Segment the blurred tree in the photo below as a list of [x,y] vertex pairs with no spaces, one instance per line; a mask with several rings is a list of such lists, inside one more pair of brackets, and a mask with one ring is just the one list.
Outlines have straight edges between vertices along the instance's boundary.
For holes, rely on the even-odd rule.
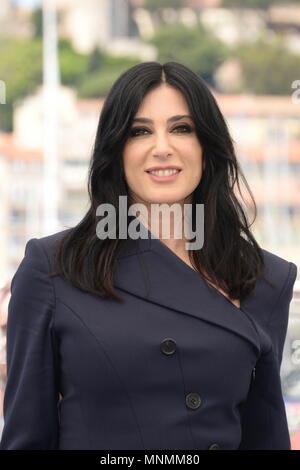
[[79,83],[82,78],[86,73],[89,60],[89,55],[79,53],[73,49],[71,42],[67,39],[59,39],[58,47],[59,53],[59,61],[61,77],[61,81],[64,85],[68,85],[75,86]]
[[98,70],[103,66],[105,59],[105,53],[97,47],[95,47],[89,57],[88,63],[87,66],[87,71],[88,73],[92,73]]
[[212,85],[214,85],[213,75],[216,68],[229,57],[229,49],[224,43],[209,33],[200,25],[194,28],[187,27],[180,24],[173,24],[175,25],[165,26],[157,30],[156,34],[147,42],[152,44],[157,48],[158,54],[157,60],[161,62],[173,61],[180,62],[189,67],[196,73],[200,75]]
[[[8,132],[13,131],[13,105],[35,91],[36,87],[42,84],[43,77],[42,60],[43,49],[42,44],[42,38],[37,37],[32,39],[25,39],[3,38],[0,44],[1,68],[1,79],[6,83],[6,103],[1,105],[0,130]],[[126,69],[139,62],[139,58],[133,57],[117,57],[102,53],[95,52],[91,55],[81,54],[74,50],[71,43],[68,39],[59,39],[58,43],[59,63],[62,84],[74,87],[78,91],[85,97],[98,97],[105,93],[111,86],[111,81]]]
[[13,113],[13,104],[10,100],[9,102],[6,98],[6,104],[1,104],[0,123],[0,130],[4,132],[10,132],[12,131]]
[[85,79],[81,83],[78,88],[78,96],[81,98],[98,98],[106,96],[107,93],[111,87],[114,81],[119,75],[119,71],[113,71],[115,72],[109,70],[101,72],[97,72],[89,76]]
[[15,101],[23,98],[34,90],[38,84],[42,83],[42,42],[39,38],[33,39],[6,38],[0,42],[1,70],[1,78],[6,84],[6,104],[1,105],[0,126],[1,129],[8,132],[12,130],[12,112]]
[[[102,69],[83,77],[83,79],[78,86],[78,93],[79,97],[84,98],[97,98],[106,96],[112,85],[115,80],[126,70],[130,67],[140,62],[140,60],[136,58],[126,58],[106,57],[107,63]],[[108,66],[109,61],[112,65]]]
[[[31,18],[31,22],[33,29],[33,37],[37,38],[41,38],[43,34],[43,11],[41,7],[37,7],[32,11]],[[58,10],[56,10],[57,18],[57,23],[60,24],[61,18],[62,13]]]
[[233,53],[240,62],[242,67],[243,73],[244,88],[256,94],[291,94],[291,82],[299,77],[300,63],[300,57],[288,51],[284,45],[282,37],[278,36],[271,44],[264,39],[260,39],[254,43],[244,43],[238,45]]
[[43,17],[42,8],[39,7],[39,8],[34,9],[32,13],[31,20],[33,28],[33,37],[37,38],[41,38],[43,33]]
[[145,0],[144,4],[145,8],[151,10],[149,11],[153,11],[164,8],[173,8],[175,9],[180,8],[184,6],[184,0]]

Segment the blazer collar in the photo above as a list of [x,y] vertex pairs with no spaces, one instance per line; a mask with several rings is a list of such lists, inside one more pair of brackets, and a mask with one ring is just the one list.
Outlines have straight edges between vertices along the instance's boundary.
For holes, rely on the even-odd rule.
[[241,308],[237,307],[222,294],[213,290],[200,274],[182,260],[158,238],[144,226],[147,237],[135,240],[127,238],[119,257],[114,275],[114,284],[118,288],[152,303],[187,314],[228,330],[250,342],[255,347],[257,354],[261,352],[261,343],[257,326],[252,320],[245,301],[241,303]]

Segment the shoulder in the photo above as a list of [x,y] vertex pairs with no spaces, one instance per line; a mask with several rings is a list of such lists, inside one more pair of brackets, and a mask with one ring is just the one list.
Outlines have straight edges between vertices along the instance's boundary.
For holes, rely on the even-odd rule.
[[44,301],[48,299],[50,304],[54,304],[54,289],[52,280],[49,276],[49,273],[55,270],[54,259],[54,250],[56,243],[71,229],[67,229],[42,238],[31,238],[25,243],[24,255],[20,263],[11,280],[11,294],[13,294],[11,302],[11,306],[19,302]]
[[297,268],[296,264],[271,252],[267,250],[263,249],[264,259],[265,263],[264,276],[272,282],[274,286],[272,289],[273,297],[274,295],[276,301],[287,291],[292,289],[297,276]]
[[21,303],[28,306],[32,306],[32,312],[36,309],[35,305],[47,304],[53,306],[55,303],[55,295],[52,281],[49,276],[49,272],[53,271],[53,260],[52,251],[56,243],[68,230],[64,230],[49,236],[38,238],[31,238],[26,242],[23,256],[11,280],[11,297],[9,311],[14,312],[9,315],[19,315],[19,312],[23,310],[18,308]]
[[245,306],[254,312],[258,312],[258,315],[263,316],[263,321],[268,321],[276,306],[281,302],[289,304],[293,294],[293,288],[297,275],[297,268],[296,264],[276,254],[265,249],[262,249],[262,252],[264,260],[263,278],[257,281],[254,291],[245,301]]
[[296,277],[297,273],[297,266],[293,262],[281,257],[278,255],[265,249],[261,249],[264,257],[265,267],[265,276],[266,276],[279,287],[280,286],[291,277]]
[[41,246],[47,253],[53,249],[62,239],[65,236],[73,229],[69,228],[43,237],[33,239],[36,240],[37,244]]
[[32,238],[27,241],[25,247],[25,256],[23,262],[27,259],[27,263],[30,262],[40,266],[41,267],[46,265],[47,269],[54,270],[54,254],[57,247],[62,238],[68,234],[72,230],[69,228],[43,237],[37,238],[39,237]]

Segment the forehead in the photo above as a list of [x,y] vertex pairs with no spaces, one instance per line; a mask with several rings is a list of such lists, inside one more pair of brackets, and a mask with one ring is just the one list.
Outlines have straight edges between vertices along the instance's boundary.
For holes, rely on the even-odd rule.
[[139,107],[135,117],[141,117],[139,116],[147,117],[151,118],[156,116],[161,117],[165,116],[166,118],[173,115],[186,114],[190,114],[188,106],[184,96],[180,91],[170,86],[162,85],[147,93],[143,99]]

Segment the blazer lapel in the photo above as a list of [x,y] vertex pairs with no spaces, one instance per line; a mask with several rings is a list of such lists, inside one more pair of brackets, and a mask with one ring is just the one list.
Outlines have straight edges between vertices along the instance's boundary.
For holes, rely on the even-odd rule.
[[119,255],[114,277],[114,283],[116,287],[148,301],[198,318],[202,320],[226,329],[242,337],[253,345],[259,354],[261,349],[259,334],[243,302],[241,302],[241,308],[237,307],[222,294],[215,291],[209,286],[202,276],[180,259],[176,254],[144,227],[148,237],[135,240],[128,238],[124,243],[123,249]]

